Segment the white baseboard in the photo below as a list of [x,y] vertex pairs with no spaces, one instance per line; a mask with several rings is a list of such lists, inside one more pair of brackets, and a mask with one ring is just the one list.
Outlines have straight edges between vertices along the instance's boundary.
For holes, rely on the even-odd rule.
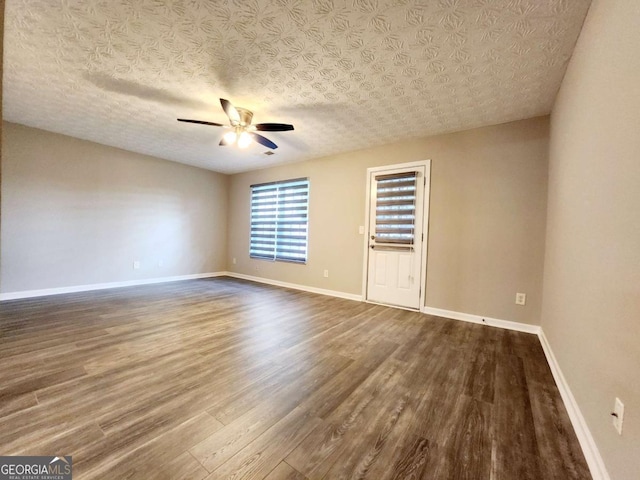
[[362,301],[362,296],[357,294],[351,294],[343,292],[319,288],[279,281],[261,277],[257,277],[233,272],[225,272],[225,275],[231,277],[241,279],[277,286],[313,293],[351,300],[358,301]]
[[29,298],[36,297],[89,291],[143,285],[162,283],[194,279],[224,276],[228,272],[210,272],[208,273],[194,274],[146,279],[141,279],[125,281],[93,284],[74,286],[12,292],[0,293],[0,301]]
[[575,399],[563,374],[542,328],[538,335],[548,363],[566,409],[590,470],[593,480],[611,480],[594,439],[590,431]]
[[505,320],[465,313],[429,307],[426,306],[421,309],[422,313],[468,322],[482,324],[505,329],[534,334],[539,334],[540,330],[540,326],[527,324]]

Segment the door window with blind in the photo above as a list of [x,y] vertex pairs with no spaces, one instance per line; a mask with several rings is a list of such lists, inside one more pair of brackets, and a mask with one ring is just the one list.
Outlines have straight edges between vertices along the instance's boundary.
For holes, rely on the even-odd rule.
[[251,186],[251,213],[250,254],[251,258],[302,263],[307,262],[309,182],[308,178],[299,179],[261,184]]
[[405,244],[414,245],[416,202],[416,171],[387,175],[379,175],[375,177],[377,188],[375,223],[375,240],[380,243]]

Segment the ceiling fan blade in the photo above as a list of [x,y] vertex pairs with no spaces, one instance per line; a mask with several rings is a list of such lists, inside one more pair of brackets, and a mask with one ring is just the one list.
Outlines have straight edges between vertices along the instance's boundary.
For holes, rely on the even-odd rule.
[[181,122],[183,122],[199,124],[214,126],[218,126],[220,127],[224,126],[224,125],[217,123],[204,121],[188,119],[184,119],[178,118],[177,120]]
[[258,131],[289,131],[294,130],[294,126],[289,124],[275,123],[260,123],[254,125]]
[[228,100],[221,98],[220,101],[223,109],[229,118],[232,124],[235,125],[239,124],[241,122],[241,118],[239,112]]
[[262,145],[271,149],[275,149],[278,148],[277,145],[265,137],[256,133],[250,132],[249,133],[252,137],[254,141]]

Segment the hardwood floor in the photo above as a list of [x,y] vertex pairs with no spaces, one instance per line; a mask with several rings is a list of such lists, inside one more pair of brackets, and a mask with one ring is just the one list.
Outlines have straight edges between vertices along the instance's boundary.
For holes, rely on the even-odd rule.
[[536,336],[379,306],[223,278],[216,278],[0,303],[0,455],[73,455],[74,479],[265,479],[269,480],[356,479],[455,479],[492,480],[589,479],[590,474]]

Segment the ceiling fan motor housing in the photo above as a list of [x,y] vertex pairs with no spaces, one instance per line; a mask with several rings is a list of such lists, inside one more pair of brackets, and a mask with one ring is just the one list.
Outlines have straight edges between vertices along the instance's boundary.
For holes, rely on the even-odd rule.
[[250,111],[246,109],[238,107],[235,108],[238,112],[240,119],[240,125],[242,126],[246,126],[250,125],[252,121],[253,113]]

